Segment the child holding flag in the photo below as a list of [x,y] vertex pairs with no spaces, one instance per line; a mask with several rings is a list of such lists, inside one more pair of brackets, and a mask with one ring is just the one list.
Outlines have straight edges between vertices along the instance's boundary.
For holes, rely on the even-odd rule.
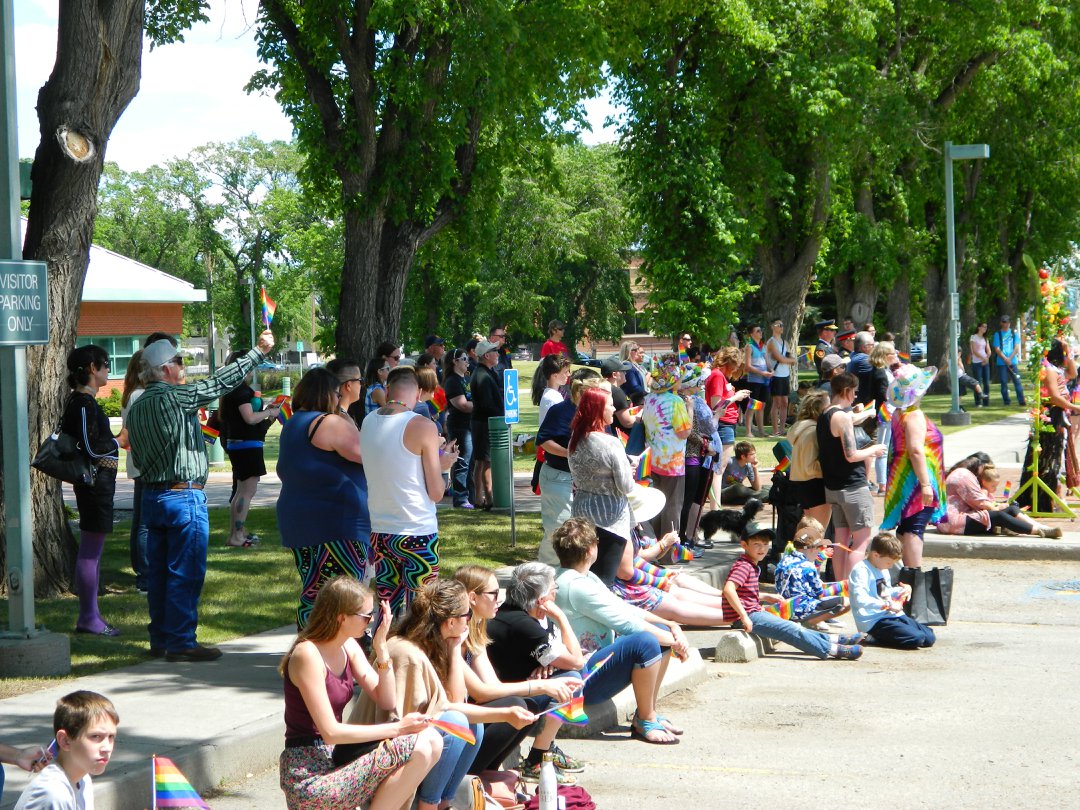
[[890,532],[881,532],[872,539],[867,557],[853,568],[849,579],[853,614],[859,631],[870,634],[869,642],[875,645],[900,649],[914,649],[933,646],[936,639],[932,629],[905,615],[902,605],[911,595],[911,588],[907,585],[892,586],[889,570],[900,562],[903,549],[901,541]]
[[812,627],[827,619],[842,615],[850,610],[847,598],[840,594],[833,596],[824,596],[825,587],[820,575],[818,566],[831,554],[821,523],[812,517],[804,516],[796,526],[794,536],[775,570],[775,582],[778,595],[785,600],[794,600],[791,619]]
[[93,807],[93,791],[92,776],[100,776],[106,768],[113,752],[119,718],[112,701],[99,694],[88,691],[77,691],[60,698],[53,716],[56,756],[55,761],[45,767],[23,792],[15,806],[15,810],[80,810]]

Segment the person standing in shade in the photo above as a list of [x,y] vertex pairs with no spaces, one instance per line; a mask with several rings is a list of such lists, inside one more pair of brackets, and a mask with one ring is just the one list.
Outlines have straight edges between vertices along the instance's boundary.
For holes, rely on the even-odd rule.
[[[147,578],[146,525],[141,513],[142,485],[141,474],[129,453],[126,465],[126,475],[133,483],[133,492],[131,526],[129,536],[129,548],[131,565],[136,577],[136,589],[145,593],[148,587]],[[125,451],[129,449],[127,429],[127,415],[133,402],[142,394],[143,389],[139,381],[139,364],[142,351],[140,348],[129,360],[123,388],[121,403],[121,421],[122,427],[118,442]]]
[[548,340],[543,344],[540,354],[541,358],[551,355],[558,355],[570,359],[570,354],[562,339],[565,332],[565,325],[557,319],[554,319],[549,322],[547,329],[548,333]]
[[873,350],[875,343],[872,335],[867,332],[859,332],[854,336],[853,349],[846,371],[854,375],[859,381],[856,398],[856,404],[867,405],[874,401],[873,386],[873,374],[874,368],[870,362],[870,354]]
[[443,360],[446,354],[445,343],[445,339],[437,335],[432,334],[425,337],[425,352],[429,354],[433,357],[435,362],[434,367],[438,377],[439,384],[443,385]]
[[989,407],[990,373],[990,347],[986,335],[988,325],[985,321],[977,325],[974,333],[969,338],[969,344],[971,373],[982,388],[981,402],[976,403],[985,407]]
[[765,345],[768,357],[768,364],[773,376],[769,379],[769,391],[771,398],[771,418],[774,437],[783,437],[786,433],[788,406],[788,399],[790,394],[792,370],[794,369],[797,377],[797,362],[791,349],[786,343],[783,336],[784,322],[778,318],[771,322],[771,335]]
[[1024,408],[1026,404],[1023,388],[1023,382],[1018,369],[1020,346],[1019,332],[1011,327],[1011,321],[1008,315],[1001,315],[999,329],[992,337],[991,346],[995,359],[1003,404],[1010,405],[1008,385],[1011,381],[1014,387],[1019,405]]
[[[494,326],[490,331],[488,338],[488,342],[497,345],[498,360],[496,370],[501,378],[503,371],[513,367],[509,349],[505,345],[507,337],[506,325],[501,326]],[[478,347],[477,352],[478,356],[483,354]]]
[[448,440],[456,442],[459,456],[450,473],[454,507],[469,510],[475,508],[470,498],[472,487],[469,474],[473,455],[472,422],[473,405],[471,391],[468,353],[463,349],[457,348],[448,353],[445,358],[444,385],[448,406],[448,414],[446,420],[446,433]]
[[380,600],[389,602],[395,616],[410,606],[415,593],[427,582],[438,577],[439,561],[436,503],[444,497],[445,489],[442,474],[452,468],[458,457],[454,443],[444,445],[436,425],[413,411],[419,399],[419,378],[412,366],[399,366],[390,372],[387,382],[387,404],[365,419],[360,432],[360,449],[367,474],[371,540],[376,566],[375,582]]
[[242,383],[247,375],[275,345],[273,335],[268,329],[259,336],[257,347],[204,380],[186,385],[183,361],[169,340],[158,340],[144,348],[139,373],[146,390],[129,410],[129,438],[133,455],[144,479],[143,508],[148,530],[149,593],[149,630],[151,655],[171,661],[207,661],[221,657],[220,650],[197,643],[198,605],[205,576],[209,530],[207,506],[203,489],[208,473],[207,455],[197,411]]
[[832,319],[816,322],[815,327],[818,334],[818,340],[814,352],[814,363],[820,379],[823,375],[821,367],[822,362],[826,356],[838,354],[832,341],[838,329]]
[[119,446],[111,431],[109,420],[95,398],[98,390],[107,383],[110,369],[109,357],[103,348],[92,344],[74,349],[67,357],[67,382],[72,391],[65,406],[61,423],[62,432],[76,438],[81,452],[87,456],[95,471],[93,483],[76,483],[73,487],[79,515],[79,545],[75,568],[75,584],[79,597],[79,613],[75,632],[112,637],[120,635],[120,631],[103,621],[98,606],[100,564],[106,537],[112,531],[115,483],[118,466]]
[[472,375],[470,383],[473,406],[471,425],[473,442],[473,459],[472,470],[475,500],[474,504],[479,508],[490,510],[493,505],[493,492],[491,474],[491,461],[488,418],[504,416],[502,382],[499,366],[500,358],[498,343],[486,341],[477,345],[478,364]]
[[[260,538],[246,532],[246,518],[261,477],[266,474],[264,455],[264,439],[272,421],[280,412],[280,406],[265,405],[259,397],[260,410],[255,410],[256,392],[250,387],[250,374],[237,388],[222,397],[220,409],[227,436],[225,449],[228,454],[232,469],[233,485],[230,501],[230,533],[226,541],[226,546],[248,548],[257,544]],[[226,364],[234,362],[246,353],[234,350],[226,359]]]

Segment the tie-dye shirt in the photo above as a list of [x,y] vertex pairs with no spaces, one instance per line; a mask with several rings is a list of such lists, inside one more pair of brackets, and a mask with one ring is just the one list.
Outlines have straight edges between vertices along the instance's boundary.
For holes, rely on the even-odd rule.
[[686,439],[677,437],[676,432],[689,430],[692,426],[691,417],[682,398],[671,392],[651,393],[645,398],[642,417],[644,424],[647,444],[651,449],[651,473],[667,476],[681,476],[685,474],[685,455]]

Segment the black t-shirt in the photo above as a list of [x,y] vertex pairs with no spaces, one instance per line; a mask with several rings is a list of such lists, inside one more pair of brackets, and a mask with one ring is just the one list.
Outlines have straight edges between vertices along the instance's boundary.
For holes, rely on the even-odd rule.
[[609,429],[612,434],[618,436],[620,431],[625,432],[619,420],[619,415],[630,408],[630,403],[628,398],[624,391],[617,385],[612,385],[612,398],[615,416],[612,424]]
[[[538,431],[536,442],[538,446],[549,440],[553,440],[564,447],[568,446],[571,434],[571,424],[576,411],[576,406],[570,399],[553,405],[548,411]],[[545,463],[555,469],[565,472],[569,472],[568,458],[551,454],[545,454]]]
[[831,434],[831,419],[842,410],[836,406],[831,406],[819,417],[816,429],[819,449],[819,458],[823,474],[825,488],[835,491],[868,486],[864,461],[848,462],[844,454],[841,439]]
[[239,409],[242,404],[250,404],[255,397],[255,392],[249,385],[243,383],[235,389],[224,396],[221,400],[220,415],[226,427],[226,433],[229,441],[239,441],[248,440],[263,441],[271,422],[265,420],[254,425],[248,424],[241,415]]
[[118,446],[112,434],[109,419],[94,397],[84,392],[77,391],[72,393],[62,416],[61,431],[77,439],[85,453],[93,460],[100,456],[118,457]]
[[553,659],[552,654],[562,650],[563,646],[555,623],[549,620],[546,628],[520,608],[505,604],[499,608],[496,616],[487,623],[487,630],[491,643],[487,649],[488,655],[494,669],[500,680],[504,682],[524,682],[538,666],[550,664]]
[[483,365],[478,365],[473,373],[470,384],[474,406],[472,417],[473,421],[484,421],[493,416],[500,416],[504,415],[500,379],[496,372]]
[[459,411],[453,404],[453,399],[463,395],[467,401],[472,402],[470,380],[455,373],[451,373],[447,378],[444,385],[444,389],[448,404],[447,426],[452,429],[463,430],[469,429],[472,413]]

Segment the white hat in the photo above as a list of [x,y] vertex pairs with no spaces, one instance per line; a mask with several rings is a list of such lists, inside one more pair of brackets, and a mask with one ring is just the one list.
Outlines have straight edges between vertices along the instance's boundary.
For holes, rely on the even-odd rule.
[[486,341],[482,341],[477,344],[476,351],[477,357],[480,357],[489,352],[499,350],[499,344]]
[[662,511],[666,502],[666,497],[663,492],[655,488],[635,484],[633,488],[627,497],[633,512],[634,520],[639,523],[650,521]]
[[179,346],[166,339],[160,339],[155,341],[142,350],[142,359],[146,361],[147,365],[152,368],[163,366],[176,357],[180,350]]

